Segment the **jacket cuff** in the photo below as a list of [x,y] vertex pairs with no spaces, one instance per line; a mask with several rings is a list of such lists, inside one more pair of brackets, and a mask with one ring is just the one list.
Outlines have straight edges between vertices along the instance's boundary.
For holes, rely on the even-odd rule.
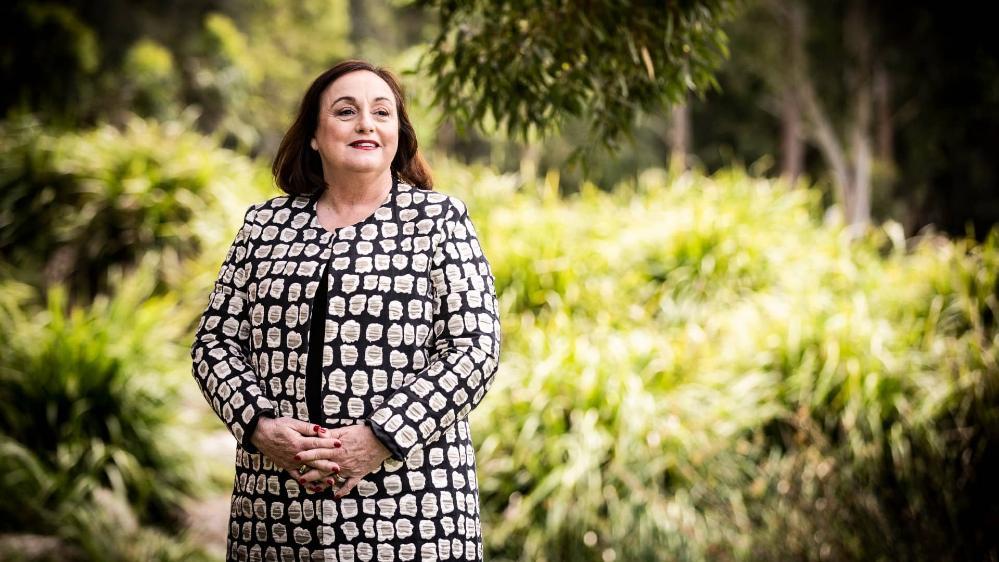
[[370,428],[375,436],[387,449],[394,460],[405,461],[406,457],[406,451],[401,448],[393,438],[392,434],[385,429],[382,425],[370,418],[367,420]]
[[255,454],[260,452],[251,442],[254,433],[259,422],[262,417],[275,418],[275,410],[268,408],[263,408],[256,411],[252,416],[249,421],[242,425],[242,438],[238,440],[243,449],[249,453]]
[[405,423],[401,415],[394,412],[390,407],[384,406],[375,411],[368,419],[368,423],[376,437],[382,442],[389,451],[394,459],[404,462],[412,452],[421,445],[416,438],[417,434],[416,429]]

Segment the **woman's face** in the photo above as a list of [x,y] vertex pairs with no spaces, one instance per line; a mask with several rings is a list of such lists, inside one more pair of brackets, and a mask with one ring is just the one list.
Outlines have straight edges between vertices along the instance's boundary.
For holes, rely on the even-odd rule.
[[399,124],[396,99],[389,85],[377,75],[368,71],[356,71],[341,76],[329,85],[320,98],[319,118],[311,145],[321,155],[325,177],[344,171],[367,173],[387,172],[390,168],[398,147]]

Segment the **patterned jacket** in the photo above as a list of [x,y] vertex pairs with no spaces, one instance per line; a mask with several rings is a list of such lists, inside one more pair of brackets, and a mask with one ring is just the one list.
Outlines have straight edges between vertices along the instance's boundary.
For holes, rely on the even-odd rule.
[[[466,417],[489,389],[497,367],[501,339],[493,276],[462,200],[395,181],[388,198],[372,215],[357,224],[329,231],[319,224],[315,196],[280,196],[250,207],[220,270],[192,346],[193,374],[208,402],[239,442],[230,534],[230,557],[240,559],[255,552],[284,557],[294,545],[297,555],[330,549],[345,557],[343,547],[360,556],[364,548],[403,557],[411,549],[432,550],[440,560],[463,552],[481,558],[474,453]],[[260,416],[289,416],[330,427],[358,423],[368,424],[393,455],[381,468],[367,476],[339,506],[327,505],[327,496],[311,499],[298,484],[260,455],[249,440]],[[321,376],[307,377],[307,363],[313,354],[321,364]],[[378,525],[391,510],[392,533]],[[441,520],[450,506],[460,520]],[[348,511],[353,496],[363,504]],[[405,528],[414,525],[422,532],[406,534]]]

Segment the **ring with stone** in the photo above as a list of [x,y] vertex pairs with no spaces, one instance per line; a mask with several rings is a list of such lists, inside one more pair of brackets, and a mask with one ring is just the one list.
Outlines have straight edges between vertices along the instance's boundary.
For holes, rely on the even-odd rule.
[[344,484],[347,480],[343,477],[337,474],[336,473],[333,477],[333,478],[337,486],[340,486]]
[[302,464],[298,469],[298,474],[303,475],[307,472],[309,471],[309,466],[306,464]]

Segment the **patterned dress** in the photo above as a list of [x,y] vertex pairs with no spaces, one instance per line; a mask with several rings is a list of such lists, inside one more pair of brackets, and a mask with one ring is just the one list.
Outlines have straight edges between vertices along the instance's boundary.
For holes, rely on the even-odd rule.
[[[467,417],[491,385],[498,363],[500,330],[493,277],[464,204],[459,199],[394,180],[389,196],[375,212],[357,224],[329,231],[320,225],[316,211],[317,196],[280,196],[251,207],[224,261],[192,345],[193,373],[204,396],[238,441],[227,548],[229,560],[320,560],[325,561],[482,560],[475,458]],[[342,500],[333,500],[331,491],[312,493],[258,452],[248,440],[261,416],[289,416],[330,427],[366,423],[393,454]]]

